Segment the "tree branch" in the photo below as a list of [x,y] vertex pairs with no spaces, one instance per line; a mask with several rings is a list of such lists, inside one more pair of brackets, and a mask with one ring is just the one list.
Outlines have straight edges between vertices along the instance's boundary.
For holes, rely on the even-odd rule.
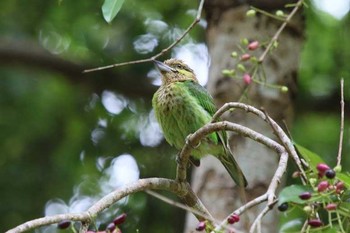
[[337,166],[339,166],[341,165],[342,151],[343,140],[344,124],[344,89],[344,79],[341,79],[341,99],[340,103],[341,109],[341,115],[340,130],[339,143],[337,159]]
[[189,26],[183,33],[183,34],[178,37],[174,42],[157,54],[149,58],[119,63],[100,67],[89,69],[84,70],[84,73],[99,71],[116,67],[134,64],[138,64],[142,63],[151,62],[168,52],[171,49],[177,45],[193,28],[200,20],[203,8],[204,0],[201,0],[198,7],[196,16],[194,20]]
[[254,114],[269,124],[274,131],[277,137],[279,138],[283,145],[287,150],[289,154],[293,159],[301,173],[304,180],[307,180],[305,172],[302,166],[301,162],[295,149],[293,144],[286,133],[283,130],[273,119],[268,116],[266,112],[261,111],[256,108],[252,106],[241,103],[237,103],[231,102],[223,105],[214,115],[212,121],[213,122],[217,121],[222,115],[225,112],[231,110],[231,111],[237,108]]
[[[65,220],[79,221],[84,223],[84,228],[80,231],[85,232],[95,217],[104,210],[109,207],[122,198],[133,193],[146,190],[165,190],[173,193],[183,200],[190,210],[200,221],[206,220],[208,225],[212,229],[216,221],[213,218],[189,185],[186,180],[187,164],[188,159],[192,151],[196,145],[209,134],[222,130],[233,131],[241,135],[249,138],[264,145],[273,150],[280,155],[279,164],[271,181],[266,193],[258,197],[239,208],[233,213],[241,214],[253,207],[263,202],[267,201],[265,209],[258,215],[251,227],[250,233],[261,224],[261,220],[276,202],[276,191],[280,183],[282,177],[286,170],[287,166],[288,157],[291,151],[288,147],[292,144],[280,127],[266,114],[259,110],[251,106],[240,103],[227,103],[214,115],[213,121],[217,120],[223,112],[236,107],[255,114],[269,123],[282,140],[283,145],[267,137],[262,134],[241,125],[226,121],[216,122],[211,122],[205,125],[192,134],[187,137],[186,142],[179,155],[178,162],[176,180],[172,180],[163,178],[152,178],[142,179],[124,186],[105,196],[94,204],[86,211],[82,213],[72,214],[63,214],[45,217],[29,221],[18,226],[8,231],[7,233],[18,233]],[[227,219],[216,227],[216,229],[226,228],[225,226]],[[296,158],[292,156],[293,159],[301,160],[296,156]]]
[[[99,93],[106,89],[114,90],[128,97],[136,97],[151,98],[156,89],[157,88],[150,83],[150,80],[130,72],[126,75],[117,70],[109,70],[96,73],[85,74],[81,72],[91,65],[77,63],[62,58],[57,55],[52,54],[37,44],[29,41],[11,41],[0,38],[0,65],[6,65],[28,67],[31,69],[34,67],[44,71],[54,72],[60,74],[72,84],[86,87],[91,91]],[[129,77],[127,81],[125,80],[125,76]]]
[[188,191],[189,185],[183,185],[173,180],[161,178],[147,178],[145,179],[141,179],[137,181],[124,186],[107,195],[101,199],[92,206],[86,211],[82,213],[75,213],[61,214],[52,216],[48,216],[32,220],[24,223],[6,232],[7,233],[19,233],[43,226],[52,224],[57,223],[64,220],[68,220],[84,222],[91,222],[97,215],[99,213],[113,204],[124,197],[133,193],[150,189],[154,189],[163,190],[169,191],[181,197],[185,196]]

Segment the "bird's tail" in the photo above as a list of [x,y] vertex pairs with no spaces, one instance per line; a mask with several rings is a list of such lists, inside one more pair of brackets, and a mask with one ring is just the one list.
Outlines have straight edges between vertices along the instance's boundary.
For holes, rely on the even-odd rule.
[[231,151],[228,149],[225,150],[225,155],[220,157],[219,159],[237,185],[241,187],[246,187],[248,183],[241,169],[233,156]]

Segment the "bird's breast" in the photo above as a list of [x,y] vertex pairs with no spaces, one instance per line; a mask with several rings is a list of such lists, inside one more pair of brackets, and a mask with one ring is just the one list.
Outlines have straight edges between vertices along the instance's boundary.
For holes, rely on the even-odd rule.
[[166,86],[159,89],[158,97],[157,99],[159,110],[161,110],[164,114],[166,113],[170,114],[174,110],[178,111],[183,107],[184,107],[186,101],[185,98],[184,93],[181,92],[180,88],[176,87],[175,84],[171,84]]

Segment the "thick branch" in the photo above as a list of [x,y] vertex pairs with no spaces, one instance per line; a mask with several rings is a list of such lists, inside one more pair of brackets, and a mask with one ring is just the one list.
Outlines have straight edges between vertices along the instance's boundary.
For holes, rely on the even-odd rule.
[[266,146],[278,152],[282,152],[284,150],[282,146],[276,142],[269,138],[263,135],[244,126],[226,121],[221,121],[223,122],[211,123],[207,124],[188,137],[186,140],[186,143],[181,152],[179,156],[179,161],[177,169],[177,180],[181,181],[185,181],[187,176],[186,171],[188,159],[189,159],[191,152],[200,142],[203,139],[209,134],[218,131],[224,130],[237,132],[239,134],[243,136],[248,137],[257,142],[261,143]]
[[97,214],[101,212],[119,200],[128,195],[141,191],[145,190],[152,189],[164,190],[172,192],[180,197],[184,197],[188,192],[189,186],[178,183],[173,180],[161,178],[148,178],[146,179],[141,179],[135,182],[122,187],[107,195],[101,199],[87,210],[86,212],[80,213],[72,213],[56,215],[52,216],[48,216],[40,218],[26,222],[6,232],[9,233],[18,233],[23,232],[43,226],[58,223],[63,220],[68,220],[86,222],[91,222]]
[[305,181],[306,179],[306,175],[296,151],[293,144],[287,135],[283,130],[272,118],[268,116],[266,112],[261,111],[254,107],[246,104],[240,103],[230,102],[232,103],[227,103],[222,106],[214,115],[212,121],[213,122],[217,121],[222,115],[225,112],[229,110],[239,109],[252,113],[260,118],[269,124],[283,145],[287,150],[290,156],[291,156],[301,172],[302,175]]

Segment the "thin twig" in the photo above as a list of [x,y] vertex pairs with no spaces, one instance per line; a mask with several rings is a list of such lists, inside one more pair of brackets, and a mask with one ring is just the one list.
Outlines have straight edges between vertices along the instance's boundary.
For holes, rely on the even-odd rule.
[[192,23],[189,26],[183,33],[183,34],[178,37],[174,42],[157,54],[149,58],[136,60],[127,62],[118,63],[110,65],[95,68],[89,69],[84,70],[83,73],[85,73],[103,70],[112,68],[122,66],[133,64],[138,64],[142,63],[151,62],[155,60],[157,58],[163,55],[178,44],[193,28],[200,20],[201,15],[202,13],[204,2],[206,0],[201,0],[198,7],[196,17]]
[[[253,233],[256,227],[261,225],[261,220],[270,210],[270,209],[267,205],[260,213],[256,218],[251,227],[249,231],[249,233]],[[257,232],[261,233],[261,229],[260,231]]]
[[345,106],[344,99],[344,80],[342,77],[340,84],[341,82],[341,99],[340,103],[341,107],[341,114],[340,131],[339,145],[338,149],[337,164],[337,166],[339,166],[341,165],[342,151],[343,140],[344,124],[344,104]]
[[301,160],[300,159],[291,140],[278,124],[270,117],[269,116],[265,110],[266,119],[274,131],[275,134],[282,143],[286,149],[297,165],[297,166],[301,173],[301,177],[304,185],[307,181],[308,180],[305,172],[302,166]]
[[285,22],[283,21],[285,21],[285,17],[283,17],[277,16],[268,12],[269,11],[262,10],[256,7],[252,6],[250,8],[262,14],[270,17],[277,20]]
[[287,17],[284,21],[284,22],[276,32],[270,41],[262,55],[259,57],[258,62],[258,63],[262,63],[264,60],[267,54],[270,50],[273,45],[278,39],[280,35],[284,29],[286,27],[298,10],[303,4],[304,0],[299,0],[296,4],[292,11]]

